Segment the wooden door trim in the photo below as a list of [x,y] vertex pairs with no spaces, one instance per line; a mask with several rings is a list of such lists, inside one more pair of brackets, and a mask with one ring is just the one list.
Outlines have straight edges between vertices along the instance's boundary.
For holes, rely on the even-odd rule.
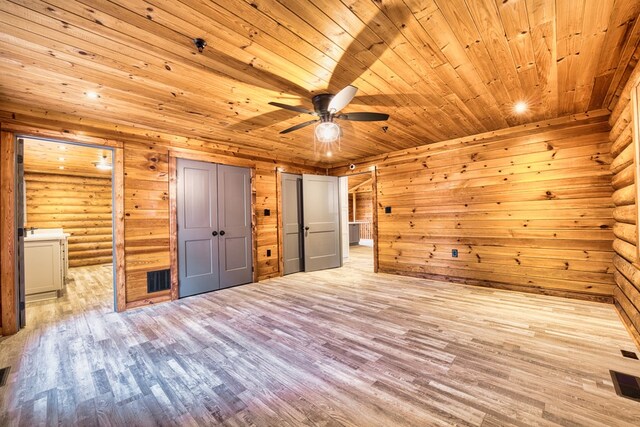
[[373,269],[374,273],[378,273],[379,263],[378,227],[378,217],[377,186],[377,167],[373,166],[371,171],[372,201],[372,226],[373,248]]
[[256,205],[256,164],[245,159],[236,159],[228,157],[198,153],[187,152],[179,150],[169,149],[169,166],[168,171],[169,177],[169,201],[170,223],[169,238],[170,236],[170,255],[171,289],[169,297],[164,299],[173,301],[179,299],[178,261],[177,200],[177,159],[201,161],[223,165],[244,167],[250,169],[251,183],[251,208],[252,258],[252,282],[256,284],[258,276],[257,251],[257,227],[255,207]]
[[16,143],[14,134],[3,130],[0,135],[0,259],[0,302],[2,335],[11,335],[19,331],[18,324],[16,300],[16,254],[15,235],[16,229],[15,206]]
[[277,219],[277,241],[278,263],[279,276],[284,276],[284,248],[283,215],[282,211],[283,207],[282,192],[282,171],[280,168],[276,168],[275,172],[276,176],[276,185]]

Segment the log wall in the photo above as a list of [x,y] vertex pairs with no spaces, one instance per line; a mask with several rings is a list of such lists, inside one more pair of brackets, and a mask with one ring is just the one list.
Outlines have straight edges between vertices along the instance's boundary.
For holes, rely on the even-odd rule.
[[[372,221],[372,196],[371,192],[356,192],[356,216],[355,221]],[[349,221],[353,221],[353,194],[349,194]]]
[[25,172],[26,196],[26,228],[63,228],[65,232],[70,234],[69,241],[69,266],[73,267],[112,263],[112,193],[111,178],[93,178],[62,174],[52,174]]
[[[613,274],[613,210],[607,112],[602,112],[593,116],[586,115],[530,125],[419,147],[357,162],[357,172],[375,165],[377,169],[378,258],[379,271],[449,280],[517,290],[611,302],[615,285]],[[340,175],[346,171],[337,167],[332,173]],[[458,250],[458,258],[451,257],[454,249]],[[391,214],[385,214],[385,207],[391,207]]]
[[637,188],[636,184],[637,158],[637,146],[638,142],[634,136],[633,113],[633,106],[631,100],[631,92],[640,82],[640,67],[636,67],[622,90],[609,120],[612,129],[610,134],[611,148],[611,153],[614,159],[611,165],[612,183],[614,189],[613,200],[615,207],[613,214],[615,221],[613,230],[615,234],[615,239],[613,245],[616,254],[614,258],[616,288],[614,292],[615,304],[620,316],[640,348],[640,270],[638,266],[637,229]]

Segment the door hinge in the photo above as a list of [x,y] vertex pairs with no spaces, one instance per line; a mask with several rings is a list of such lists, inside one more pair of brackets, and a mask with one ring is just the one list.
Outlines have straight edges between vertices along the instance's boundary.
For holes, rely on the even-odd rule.
[[17,156],[17,163],[19,164],[23,164],[24,160],[23,155],[19,154]]
[[21,311],[25,310],[25,303],[24,301],[20,301],[19,304],[19,310]]
[[24,228],[21,228],[21,227],[17,229],[18,238],[19,237],[24,237]]

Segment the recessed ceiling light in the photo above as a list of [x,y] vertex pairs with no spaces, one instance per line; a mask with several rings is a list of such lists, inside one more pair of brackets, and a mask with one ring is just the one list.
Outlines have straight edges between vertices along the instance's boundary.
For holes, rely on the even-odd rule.
[[513,108],[515,113],[518,114],[522,114],[526,112],[528,108],[528,106],[526,102],[524,101],[519,101],[515,103]]
[[88,91],[84,94],[90,99],[96,99],[100,98],[100,95],[96,92],[92,91]]
[[326,155],[327,157],[331,157],[332,156],[332,152],[331,151],[327,151]]
[[66,150],[66,147],[63,145],[59,145],[58,149],[59,148],[61,150]]
[[64,166],[59,166],[58,169],[63,170],[64,170]]
[[66,159],[63,157],[59,157],[58,159],[59,161],[63,161]]

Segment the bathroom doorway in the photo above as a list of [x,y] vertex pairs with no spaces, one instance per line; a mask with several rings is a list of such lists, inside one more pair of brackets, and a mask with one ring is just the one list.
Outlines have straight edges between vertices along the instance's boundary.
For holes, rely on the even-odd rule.
[[375,271],[374,255],[376,238],[374,229],[375,225],[374,186],[374,172],[368,172],[349,175],[341,178],[341,198],[347,202],[343,204],[342,220],[343,224],[343,253],[345,257],[345,262],[366,271]]
[[113,312],[115,307],[114,266],[114,150],[109,147],[94,146],[25,136],[18,138],[18,155],[22,150],[22,163],[18,170],[18,228],[24,230],[18,250],[21,275],[19,282],[21,303],[20,326],[31,323],[40,324],[63,311],[84,311]]

